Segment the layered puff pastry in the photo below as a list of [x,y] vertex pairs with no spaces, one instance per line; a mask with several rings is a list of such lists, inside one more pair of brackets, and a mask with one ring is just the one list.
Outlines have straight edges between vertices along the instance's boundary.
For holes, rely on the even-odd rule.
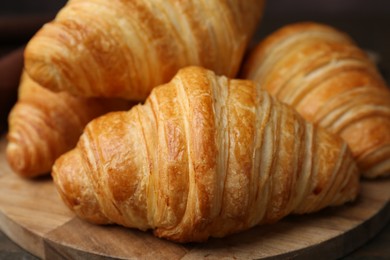
[[47,24],[30,40],[25,51],[26,70],[33,80],[45,87],[54,91],[66,91],[75,95],[90,97],[117,97],[143,101],[155,86],[169,81],[180,68],[189,65],[199,65],[213,70],[220,74],[234,77],[239,69],[243,55],[260,19],[263,9],[264,0],[186,0],[128,0],[120,1],[98,0],[70,0],[61,10],[53,21]]
[[375,65],[348,35],[332,27],[322,24],[307,22],[288,25],[278,30],[259,43],[250,54],[244,66],[242,77],[256,81],[264,89],[268,91],[279,100],[292,106],[307,120],[325,128],[331,132],[340,136],[348,143],[364,177],[371,178],[390,175],[390,91]]
[[357,196],[359,188],[359,173],[348,147],[342,139],[308,123],[291,108],[274,99],[252,81],[230,79],[199,67],[183,68],[169,83],[154,89],[145,104],[136,106],[126,112],[112,112],[89,122],[76,147],[59,158],[55,163],[52,174],[55,185],[66,204],[81,218],[100,224],[116,223],[128,227],[144,230],[153,229],[156,236],[179,242],[203,241],[210,237],[221,237],[248,229],[259,224],[275,222],[289,214],[301,214],[317,211],[327,206],[339,205],[352,200]]
[[134,103],[118,99],[85,98],[75,97],[66,93],[54,93],[42,87],[31,79],[26,73],[23,72],[18,92],[18,99],[11,111],[8,118],[8,128],[6,154],[8,163],[15,172],[24,177],[35,177],[41,175],[49,174],[54,161],[62,154],[75,146],[86,124],[96,117],[108,112],[118,110],[128,110]]

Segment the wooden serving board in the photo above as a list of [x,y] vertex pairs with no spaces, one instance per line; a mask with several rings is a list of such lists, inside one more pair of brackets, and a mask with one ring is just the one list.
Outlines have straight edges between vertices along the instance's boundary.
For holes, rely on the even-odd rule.
[[352,251],[374,236],[390,220],[390,178],[373,181],[363,181],[361,195],[357,201],[341,207],[326,209],[318,213],[302,216],[291,216],[273,225],[260,226],[244,232],[221,239],[211,239],[205,243],[194,243],[182,245],[156,238],[150,233],[114,226],[101,226],[93,225],[78,219],[73,213],[64,206],[55,189],[50,177],[33,180],[23,179],[13,173],[6,162],[4,150],[7,142],[2,138],[0,142],[0,228],[14,241],[33,254],[41,258],[52,259],[64,258],[73,259],[87,258],[92,259],[106,258],[137,259],[197,259],[201,258],[214,259],[257,259],[278,257],[285,258],[309,258],[314,255],[317,259],[332,259],[340,257]]

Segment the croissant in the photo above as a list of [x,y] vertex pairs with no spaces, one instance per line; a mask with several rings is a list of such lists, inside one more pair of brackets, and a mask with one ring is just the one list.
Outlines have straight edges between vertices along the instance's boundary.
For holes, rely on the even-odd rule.
[[63,155],[54,163],[52,174],[54,182],[65,203],[81,218],[100,224],[115,223],[128,227],[144,230],[153,229],[156,236],[179,242],[204,241],[210,236],[221,237],[244,230],[259,224],[274,222],[291,213],[306,213],[316,211],[331,205],[338,205],[354,199],[358,192],[359,172],[345,142],[322,129],[305,122],[295,111],[272,98],[251,81],[229,79],[224,76],[217,76],[211,71],[198,67],[188,67],[180,70],[170,82],[154,89],[144,105],[138,105],[126,112],[112,112],[90,122],[86,127],[76,147]]
[[294,24],[283,27],[266,38],[254,48],[244,66],[242,77],[258,82],[262,88],[268,91],[278,99],[292,106],[307,120],[325,128],[331,132],[341,136],[348,144],[361,170],[363,176],[370,178],[390,175],[390,92],[376,67],[368,57],[353,41],[347,34],[329,26],[321,24],[307,22]]
[[189,65],[200,65],[231,77],[237,74],[247,45],[255,30],[262,14],[264,0],[210,0],[206,1],[190,0],[185,1],[169,0],[134,0],[120,1],[98,0],[71,0],[63,7],[52,22],[47,24],[30,40],[25,51],[26,69],[30,76],[41,85],[54,91],[65,90],[76,95],[87,96],[118,97],[144,101],[153,87],[169,81],[180,68]]
[[42,87],[38,84],[31,80],[27,74],[23,73],[21,79],[18,95],[18,100],[12,109],[8,117],[9,127],[7,136],[8,142],[6,149],[6,156],[10,166],[17,173],[25,177],[33,177],[49,173],[54,162],[60,155],[74,147],[86,124],[94,118],[107,112],[115,110],[128,110],[131,106],[129,101],[114,99],[82,98],[78,97],[74,97],[66,93],[54,93]]

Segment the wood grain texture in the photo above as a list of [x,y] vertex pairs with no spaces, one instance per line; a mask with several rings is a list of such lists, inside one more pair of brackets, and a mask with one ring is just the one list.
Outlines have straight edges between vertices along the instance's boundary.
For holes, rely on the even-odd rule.
[[304,216],[290,216],[276,224],[256,227],[245,232],[220,239],[211,239],[205,243],[193,243],[182,245],[156,238],[149,233],[124,228],[117,226],[98,226],[87,223],[75,217],[62,203],[49,177],[32,181],[23,179],[11,172],[5,159],[4,153],[6,141],[2,138],[0,145],[0,228],[14,241],[33,254],[41,258],[50,259],[61,257],[66,259],[77,258],[99,259],[103,258],[148,259],[196,259],[200,258],[215,259],[219,258],[236,259],[255,259],[281,257],[286,258],[307,258],[314,255],[319,259],[333,259],[345,255],[358,247],[373,237],[390,219],[390,179],[386,179],[371,181],[363,181],[361,195],[355,203],[336,208],[329,208],[318,213]]

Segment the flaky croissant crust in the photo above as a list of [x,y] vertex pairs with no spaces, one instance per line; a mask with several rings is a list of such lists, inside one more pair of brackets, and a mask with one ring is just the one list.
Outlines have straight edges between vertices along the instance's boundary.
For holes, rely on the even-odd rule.
[[11,111],[8,117],[8,126],[6,154],[7,160],[14,172],[24,177],[34,177],[49,174],[54,161],[61,155],[75,146],[87,123],[98,116],[111,111],[122,110],[128,110],[133,104],[128,101],[117,99],[88,98],[76,97],[64,92],[60,93],[54,93],[44,88],[35,82],[25,73],[23,73],[18,91],[18,99]]
[[170,83],[154,89],[144,105],[139,105],[126,112],[113,112],[97,119],[88,124],[75,149],[60,157],[54,165],[52,175],[59,192],[66,203],[78,216],[96,223],[114,223],[143,230],[153,229],[157,236],[180,242],[203,241],[210,236],[219,237],[244,230],[259,224],[274,222],[291,213],[304,213],[316,211],[330,205],[338,205],[354,199],[358,191],[358,171],[345,143],[323,130],[305,122],[296,112],[275,100],[250,81],[236,80],[216,76],[213,72],[197,67],[191,67],[180,70]]
[[61,10],[53,21],[45,25],[28,43],[25,53],[25,67],[30,76],[43,86],[55,91],[65,90],[76,95],[89,96],[118,97],[143,101],[155,86],[169,81],[181,67],[192,65],[200,65],[231,77],[235,76],[238,70],[248,43],[256,28],[263,10],[264,0],[200,0],[164,0],[132,0],[120,1],[98,0],[72,0]]
[[362,172],[363,176],[371,178],[390,175],[390,91],[375,66],[363,50],[358,47],[348,35],[332,27],[316,23],[308,22],[292,24],[285,26],[268,36],[256,46],[245,63],[242,75],[243,78],[254,80],[260,84],[262,88],[266,90],[278,99],[292,106],[307,120],[323,127],[333,133],[341,136],[348,144]]

